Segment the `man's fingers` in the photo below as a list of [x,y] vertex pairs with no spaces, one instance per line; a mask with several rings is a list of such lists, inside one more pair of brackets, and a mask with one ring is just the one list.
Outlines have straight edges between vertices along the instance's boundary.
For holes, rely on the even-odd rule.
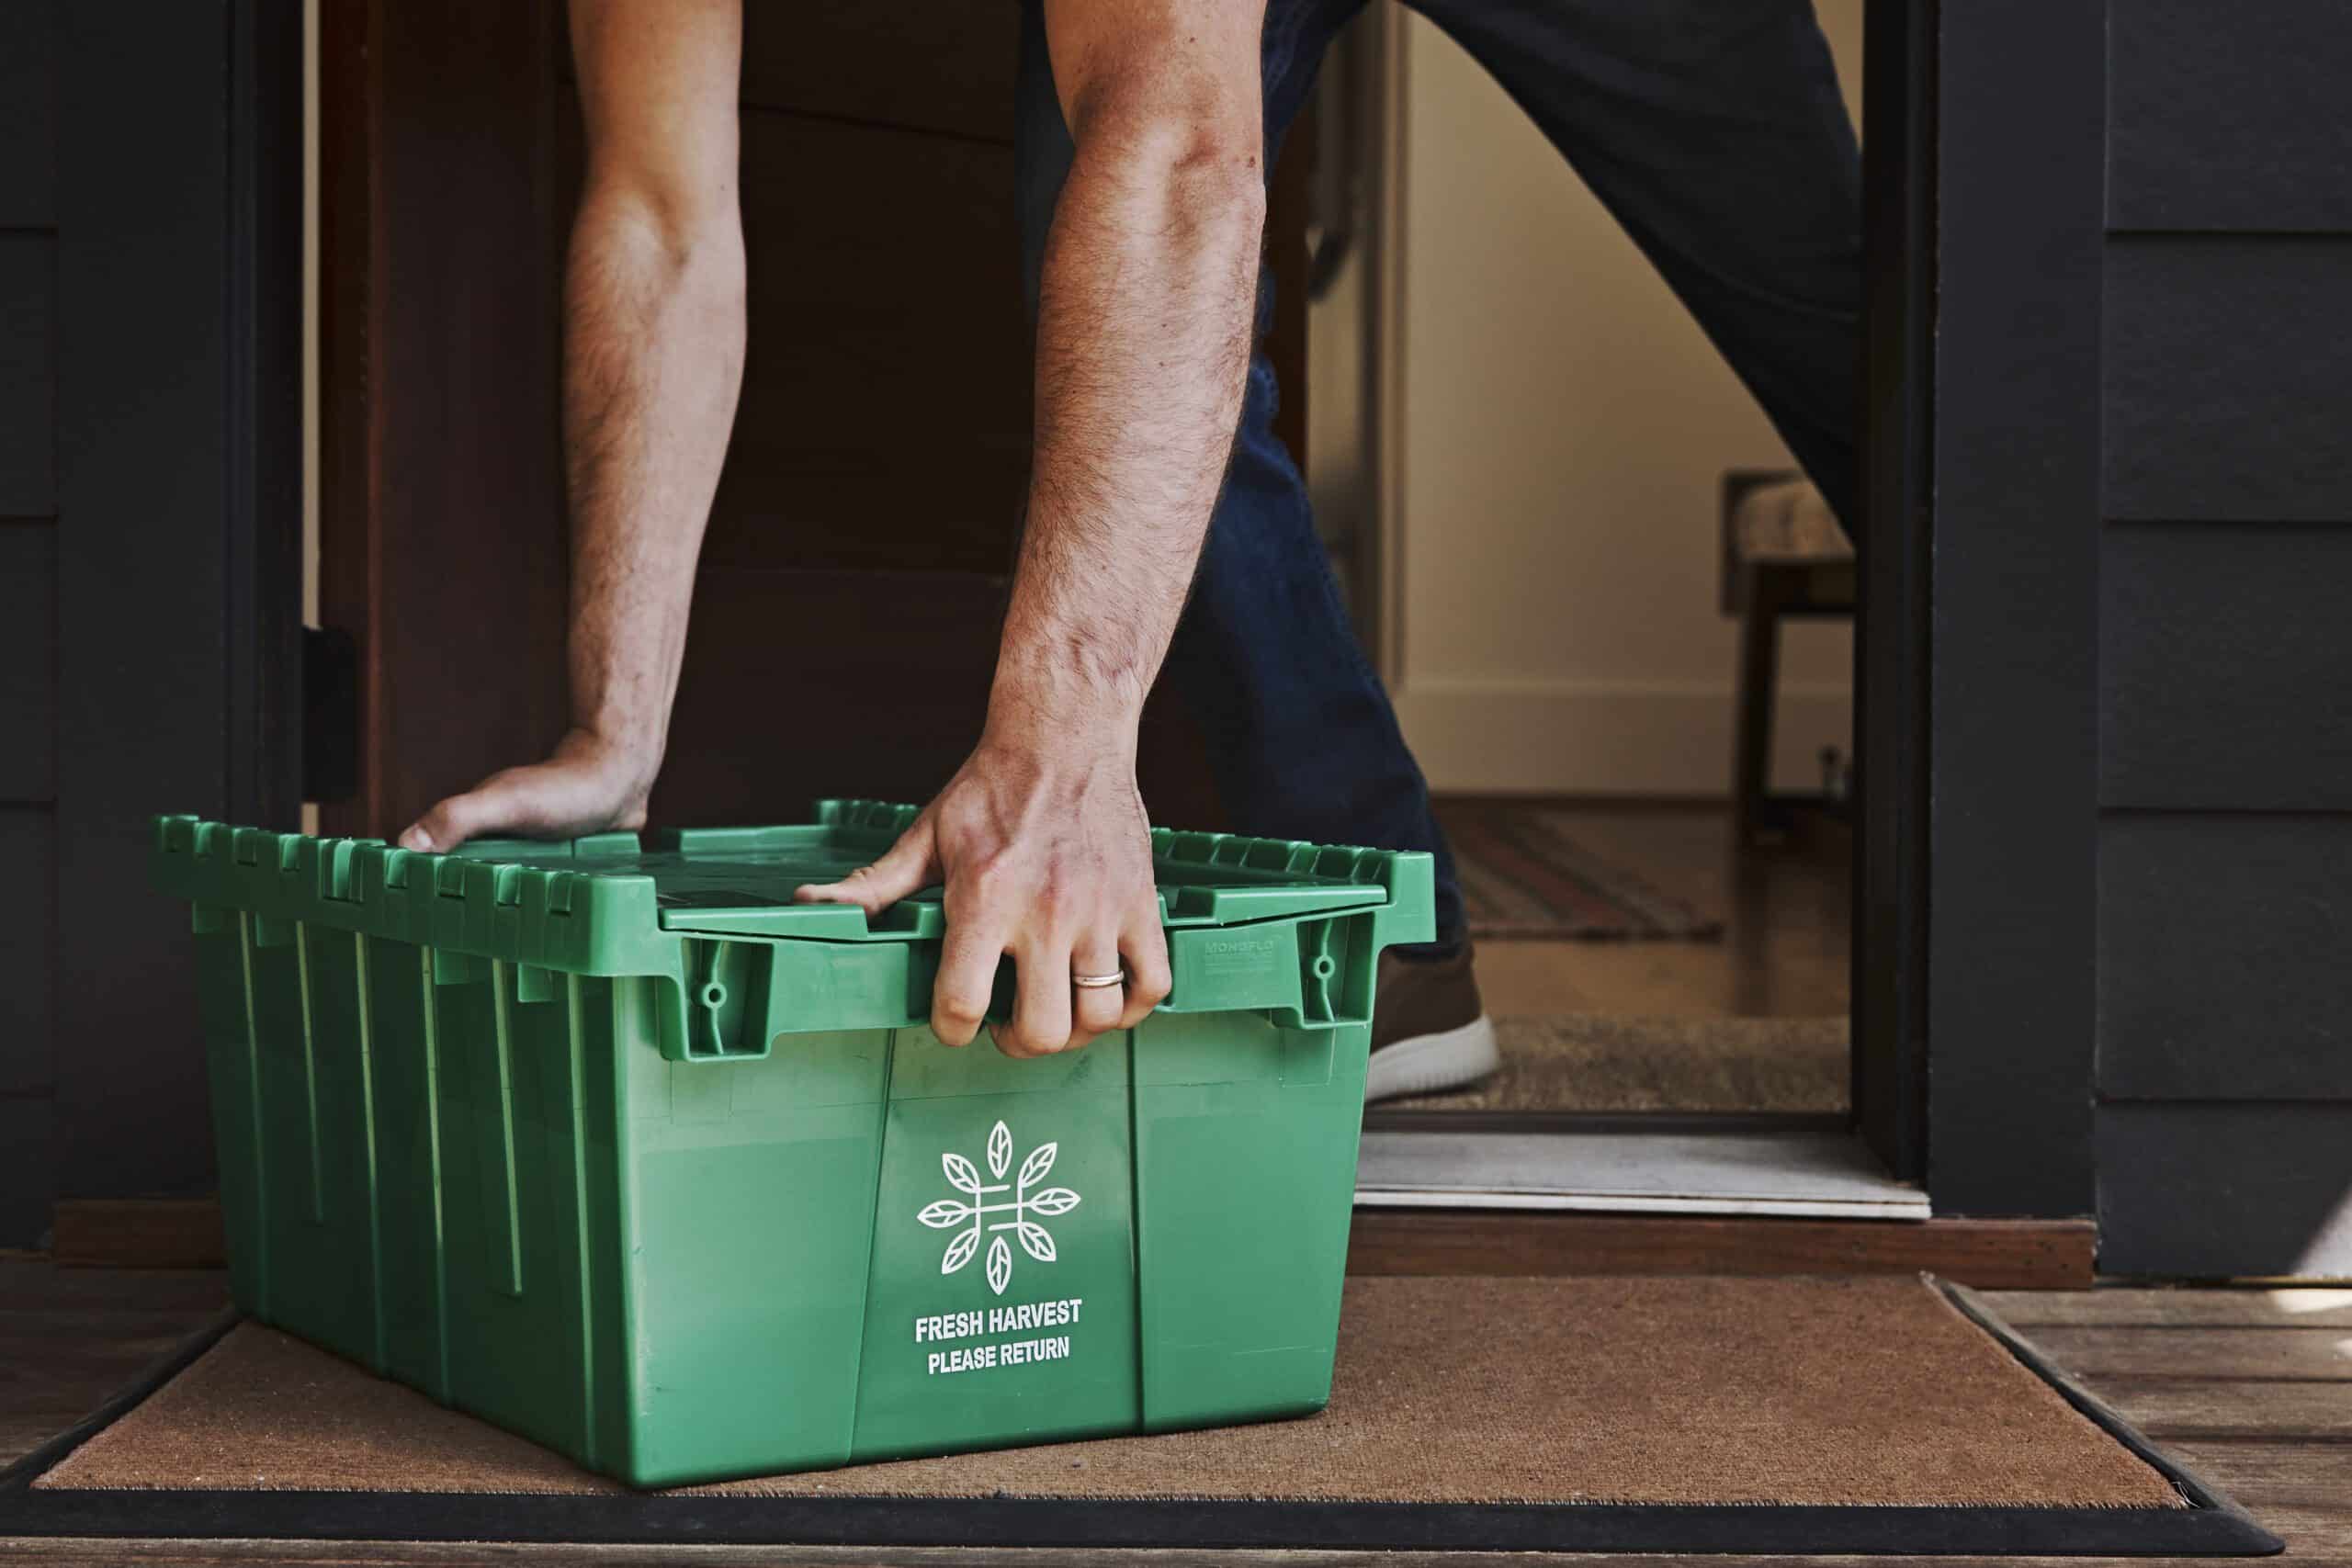
[[401,833],[396,840],[399,848],[420,852],[439,852],[448,840],[448,801],[438,804]]
[[500,771],[467,792],[445,798],[399,836],[400,848],[428,852],[449,852],[472,840],[492,836],[567,837],[603,830],[619,823],[633,827],[641,821],[642,798],[609,762],[560,754],[555,760]]
[[934,1034],[944,1043],[956,1047],[970,1044],[982,1024],[994,986],[996,972],[1004,949],[1004,940],[998,928],[985,921],[950,919],[943,942],[943,953],[934,986],[932,1024]]
[[1101,934],[1088,933],[1074,946],[1071,958],[1072,1046],[1081,1045],[1100,1034],[1123,1027],[1124,986],[1082,987],[1076,984],[1078,976],[1098,976],[1119,974],[1122,966],[1115,936],[1106,931]]
[[447,853],[471,839],[503,827],[520,826],[504,820],[513,808],[511,790],[501,774],[469,792],[442,800],[400,836],[399,846],[409,851]]
[[870,919],[936,880],[936,839],[931,816],[925,815],[915,822],[881,858],[835,884],[801,886],[794,893],[796,902],[845,903],[860,906]]
[[1012,1020],[995,1026],[991,1032],[1000,1049],[1010,1056],[1024,1058],[1057,1053],[1068,1046],[1071,1033],[1070,945],[1066,940],[1035,942],[1015,954],[1017,983],[1016,1004]]
[[1165,938],[1156,905],[1135,917],[1122,933],[1119,948],[1127,974],[1121,1011],[1115,1027],[1133,1030],[1170,992],[1172,984]]

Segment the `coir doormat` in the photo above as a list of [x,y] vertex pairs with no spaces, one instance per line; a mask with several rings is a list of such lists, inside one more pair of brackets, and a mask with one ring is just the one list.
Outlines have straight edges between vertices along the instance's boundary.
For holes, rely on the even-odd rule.
[[1461,1088],[1384,1100],[1378,1111],[1636,1112],[1766,1112],[1799,1115],[1842,1115],[1849,1108],[1852,1060],[1848,1017],[1646,1018],[1598,1012],[1494,1017],[1493,1022],[1502,1060],[1499,1071]]
[[0,1534],[819,1544],[2025,1554],[2264,1554],[2280,1545],[2250,1517],[2058,1374],[1960,1290],[1915,1280],[1374,1278],[1350,1280],[1331,1407],[1307,1421],[1002,1450],[638,1495],[259,1324],[223,1324],[97,1416],[0,1475]]

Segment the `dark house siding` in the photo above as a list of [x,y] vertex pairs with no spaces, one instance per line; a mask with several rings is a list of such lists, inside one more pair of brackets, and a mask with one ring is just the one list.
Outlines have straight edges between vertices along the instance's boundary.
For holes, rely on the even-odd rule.
[[2102,1268],[2113,1272],[2202,1275],[2352,1272],[2352,124],[2341,108],[2352,68],[2352,11],[2325,0],[2226,7],[2195,0],[2111,0],[2109,10],[2108,186],[2103,299],[2097,1142]]
[[53,875],[56,543],[54,358],[56,236],[53,208],[53,16],[48,5],[0,8],[0,887],[8,890],[7,927],[0,934],[0,1247],[35,1245],[47,1227],[51,1196],[55,1072],[52,1039],[53,958],[47,917]]
[[300,8],[290,0],[29,0],[0,6],[0,1247],[39,1246],[60,1199],[202,1193],[213,1179],[184,913],[144,891],[146,818],[153,811],[197,811],[291,826],[300,736],[287,718],[299,634]]

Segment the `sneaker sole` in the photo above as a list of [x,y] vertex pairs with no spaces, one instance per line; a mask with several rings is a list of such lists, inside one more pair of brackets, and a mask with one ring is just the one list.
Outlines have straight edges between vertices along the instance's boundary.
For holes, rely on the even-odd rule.
[[1486,1077],[1500,1067],[1500,1057],[1491,1020],[1483,1014],[1470,1023],[1443,1032],[1399,1040],[1371,1054],[1368,1066],[1365,1096],[1366,1102],[1408,1095],[1430,1093],[1457,1088]]

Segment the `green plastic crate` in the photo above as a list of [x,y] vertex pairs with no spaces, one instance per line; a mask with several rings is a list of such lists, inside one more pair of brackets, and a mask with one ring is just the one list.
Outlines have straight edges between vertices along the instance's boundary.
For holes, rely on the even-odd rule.
[[1138,1029],[1035,1062],[941,1044],[925,1026],[943,922],[935,891],[868,919],[857,908],[792,905],[791,889],[870,862],[909,823],[910,807],[831,801],[814,825],[474,844],[450,857],[165,817],[154,824],[153,879],[192,906],[233,1293],[244,1311],[637,1485],[662,1485],[958,1450],[1303,1415],[1326,1404],[1332,1370],[1378,952],[1433,935],[1429,857],[1159,829],[1153,838],[1174,987]]

